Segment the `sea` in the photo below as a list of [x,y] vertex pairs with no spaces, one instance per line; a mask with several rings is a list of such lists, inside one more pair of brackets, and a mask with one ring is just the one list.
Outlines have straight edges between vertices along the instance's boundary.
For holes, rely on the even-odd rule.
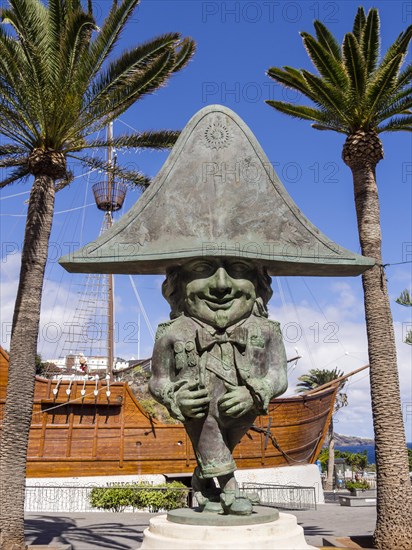
[[[368,445],[358,445],[340,446],[336,446],[335,449],[344,452],[359,453],[365,450],[367,451],[368,463],[373,465],[376,461],[375,456],[375,447],[373,443]],[[407,443],[407,447],[412,450],[412,442]]]

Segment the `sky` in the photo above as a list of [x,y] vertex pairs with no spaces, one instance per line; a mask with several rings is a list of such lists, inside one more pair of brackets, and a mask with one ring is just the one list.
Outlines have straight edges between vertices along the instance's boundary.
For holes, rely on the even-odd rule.
[[[310,128],[310,123],[289,118],[266,105],[264,99],[279,99],[298,103],[301,98],[270,80],[265,73],[269,67],[286,65],[313,70],[298,33],[302,31],[313,32],[313,19],[320,19],[340,41],[351,28],[359,1],[201,1],[143,0],[120,40],[117,53],[163,33],[176,31],[197,41],[197,52],[187,68],[173,77],[165,87],[134,105],[114,123],[114,135],[150,129],[182,129],[196,112],[207,105],[222,104],[234,110],[253,131],[290,195],[310,221],[336,243],[355,252],[360,252],[356,221],[351,173],[341,159],[344,136],[330,132],[319,132]],[[338,368],[347,373],[368,363],[361,278],[322,278],[282,277],[273,279],[274,294],[269,307],[271,317],[281,322],[288,357],[301,356],[297,364],[290,367],[288,396],[295,392],[297,378],[312,368]],[[411,348],[402,342],[408,329],[412,328],[411,309],[396,305],[395,300],[405,288],[411,288],[412,232],[411,223],[412,137],[404,133],[382,135],[385,157],[377,167],[383,239],[383,259],[386,269],[397,344],[401,392],[407,441],[412,441],[412,387]],[[46,273],[38,349],[44,360],[59,356],[65,328],[72,318],[85,276],[68,274],[57,263],[59,257],[97,237],[103,216],[94,205],[91,186],[102,178],[101,174],[74,166],[76,178],[71,186],[57,195],[49,258]],[[162,276],[134,276],[133,280],[144,308],[141,312],[128,275],[115,278],[116,355],[127,359],[138,355],[138,319],[141,319],[140,357],[150,357],[153,343],[151,333],[159,323],[168,319],[169,307],[161,295]],[[0,194],[1,259],[1,344],[7,350],[20,266],[20,258],[30,182],[4,188]],[[340,434],[373,437],[367,370],[351,378],[346,388],[349,404],[335,415],[335,429]],[[363,2],[364,8],[378,7],[381,19],[382,51],[412,22],[412,2]],[[154,177],[168,156],[167,152],[119,152],[118,162]],[[139,191],[129,191],[121,214],[125,213],[139,198]],[[110,1],[93,2],[99,20],[107,13]],[[145,314],[152,328],[146,327]]]

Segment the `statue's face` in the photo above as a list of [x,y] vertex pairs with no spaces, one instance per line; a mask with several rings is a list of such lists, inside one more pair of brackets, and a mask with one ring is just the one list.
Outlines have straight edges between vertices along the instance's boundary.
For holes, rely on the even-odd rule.
[[257,275],[254,266],[249,262],[239,259],[200,259],[191,261],[184,266],[182,271],[183,279],[184,306],[186,314],[205,322],[217,328],[225,328],[247,317],[251,314],[256,298],[256,283]]

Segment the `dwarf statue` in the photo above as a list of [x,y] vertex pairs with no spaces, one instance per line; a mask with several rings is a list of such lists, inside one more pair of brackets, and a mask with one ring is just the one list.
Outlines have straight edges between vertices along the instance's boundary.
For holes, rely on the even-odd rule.
[[[267,304],[271,296],[270,279],[265,268],[252,261],[235,258],[205,258],[191,261],[169,269],[162,290],[171,307],[171,321],[159,325],[152,360],[152,375],[149,386],[151,392],[158,401],[165,405],[173,417],[183,422],[193,445],[198,465],[191,480],[195,495],[202,509],[230,514],[249,515],[253,509],[253,500],[240,495],[234,475],[236,467],[232,454],[234,448],[249,429],[258,415],[266,414],[268,405],[272,398],[283,393],[287,389],[286,358],[279,323],[268,320]],[[219,481],[219,488],[215,487],[214,478]]]
[[374,264],[374,260],[357,255],[334,243],[305,217],[283,187],[252,132],[238,116],[226,107],[211,105],[203,109],[193,117],[182,132],[167,160],[148,190],[122,219],[95,241],[61,259],[62,265],[72,272],[150,274],[167,273],[162,293],[171,306],[171,321],[159,325],[153,356],[150,389],[156,399],[167,407],[173,417],[183,422],[194,448],[198,463],[192,481],[197,500],[205,511],[244,515],[252,513],[252,501],[239,493],[234,474],[233,450],[259,415],[266,413],[270,400],[285,391],[287,385],[285,352],[278,323],[268,320],[267,305],[272,293],[268,273],[284,275],[331,276],[359,275]]

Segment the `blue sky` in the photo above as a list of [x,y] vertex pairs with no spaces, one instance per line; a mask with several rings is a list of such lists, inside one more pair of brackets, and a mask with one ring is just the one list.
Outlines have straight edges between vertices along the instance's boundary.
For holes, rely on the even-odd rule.
[[[207,1],[143,0],[119,43],[119,51],[165,32],[178,31],[197,40],[197,52],[189,66],[170,80],[164,89],[136,104],[115,123],[115,135],[134,129],[182,128],[201,107],[216,103],[225,105],[240,115],[255,134],[287,190],[306,216],[330,238],[346,248],[359,252],[351,173],[340,159],[344,136],[330,132],[317,132],[306,122],[290,119],[264,104],[264,99],[283,99],[300,102],[300,98],[277,85],[264,74],[271,65],[312,68],[299,36],[300,31],[312,32],[314,17],[326,24],[339,40],[351,29],[359,2]],[[289,278],[273,281],[274,295],[270,305],[271,314],[285,326],[285,344],[290,358],[295,354],[295,346],[303,357],[290,374],[290,394],[294,390],[296,377],[312,368],[331,368],[338,366],[347,373],[368,362],[360,278]],[[47,268],[39,349],[44,358],[56,356],[59,342],[53,327],[70,319],[76,299],[76,285],[83,278],[67,274],[57,263],[58,256],[97,237],[103,215],[93,206],[80,207],[94,203],[90,186],[102,177],[97,172],[83,177],[79,168],[74,184],[57,195],[50,260]],[[412,260],[411,209],[412,157],[411,136],[404,134],[382,135],[386,158],[378,165],[377,174],[381,205],[384,263],[393,264]],[[2,277],[1,344],[7,348],[10,325],[15,296],[25,218],[28,185],[17,184],[2,191],[0,197],[0,222],[2,247],[0,271]],[[387,266],[387,274],[398,345],[401,386],[408,441],[412,441],[411,348],[402,343],[402,335],[412,324],[409,310],[393,303],[400,292],[411,285],[411,263]],[[372,428],[367,377],[364,373],[353,379],[348,388],[349,407],[337,413],[336,428],[339,433],[372,436]],[[136,328],[138,308],[128,277],[116,278],[116,318],[118,325],[117,354],[127,358],[137,355]],[[363,2],[365,9],[375,6],[381,12],[382,51],[412,22],[412,2]],[[161,277],[138,276],[135,281],[152,327],[168,318],[168,305],[160,295]],[[167,157],[167,153],[118,153],[119,163],[136,166],[152,177],[156,174]],[[141,356],[150,356],[152,340],[142,318]],[[107,0],[93,3],[100,18],[110,6]],[[138,199],[139,192],[128,193],[123,213]]]

